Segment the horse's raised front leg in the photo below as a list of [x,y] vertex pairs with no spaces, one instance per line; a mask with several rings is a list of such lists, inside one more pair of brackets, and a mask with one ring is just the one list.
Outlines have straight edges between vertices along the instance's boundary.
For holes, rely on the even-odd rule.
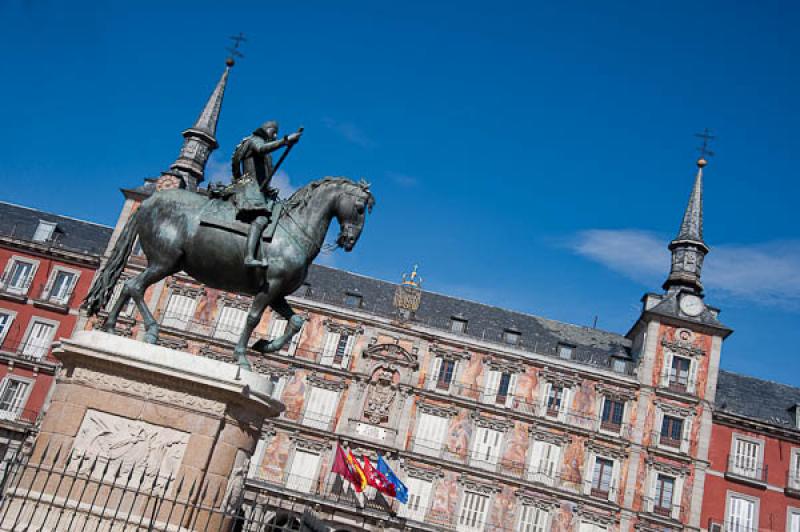
[[253,331],[260,321],[264,311],[270,302],[270,294],[262,292],[255,296],[248,312],[244,327],[236,347],[234,353],[241,368],[250,370],[251,366],[246,356],[247,345]]
[[267,343],[259,346],[261,352],[274,352],[280,350],[291,340],[293,336],[301,330],[305,320],[294,312],[283,296],[281,296],[274,301],[271,306],[280,316],[287,320],[287,327],[284,334]]
[[145,303],[144,298],[144,294],[147,288],[168,276],[178,271],[175,267],[152,264],[147,267],[142,273],[130,280],[125,282],[123,286],[122,294],[119,299],[127,301],[127,297],[132,297],[142,317],[146,332],[144,342],[153,344],[157,342],[159,330],[159,325]]

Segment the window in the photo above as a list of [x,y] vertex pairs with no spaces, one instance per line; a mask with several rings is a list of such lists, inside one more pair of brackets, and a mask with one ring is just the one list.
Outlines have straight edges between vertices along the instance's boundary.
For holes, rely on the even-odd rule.
[[183,330],[187,329],[190,322],[194,315],[196,303],[195,298],[183,294],[173,293],[170,297],[165,311],[163,316],[162,323],[165,326]]
[[286,485],[287,489],[298,491],[305,493],[311,493],[313,485],[316,479],[320,458],[320,454],[304,450],[296,449],[292,461],[291,467],[287,476]]
[[528,474],[529,480],[551,486],[555,485],[559,466],[561,450],[560,446],[550,442],[535,440],[532,446],[528,470]]
[[416,477],[408,477],[404,482],[408,490],[408,504],[400,506],[399,515],[408,519],[422,522],[425,518],[428,508],[432,486],[432,482]]
[[579,532],[607,532],[607,527],[593,522],[582,521],[579,526]]
[[689,367],[690,369],[691,360],[683,357],[673,356],[669,379],[669,388],[679,391],[686,391],[688,383]]
[[462,502],[460,512],[458,518],[458,530],[467,532],[479,531],[483,531],[485,527],[487,513],[489,505],[489,496],[469,491],[465,491],[462,498]]
[[30,386],[29,382],[7,377],[6,377],[0,386],[0,419],[16,419],[21,415],[23,406],[27,396],[27,392]]
[[37,264],[33,262],[15,258],[8,262],[4,280],[4,287],[7,292],[23,295],[27,293],[31,283]]
[[[788,479],[788,488],[796,490],[800,490],[800,448],[792,449],[790,463],[790,467]],[[0,340],[2,337],[2,333],[0,333]]]
[[558,344],[558,356],[563,359],[570,360],[573,358],[574,347],[569,345],[563,344]]
[[675,478],[660,473],[656,475],[653,512],[664,515],[672,515],[672,510],[673,498],[675,491]]
[[472,454],[470,464],[484,469],[495,470],[500,457],[502,441],[502,432],[485,427],[477,427],[473,441]]
[[308,283],[303,283],[303,284],[297,292],[298,295],[302,297],[311,297],[313,294],[311,285]]
[[515,346],[519,345],[521,337],[521,333],[517,331],[511,330],[505,330],[503,334],[503,342],[509,345]]
[[350,307],[359,308],[362,306],[362,302],[363,298],[360,294],[347,293],[345,297],[345,305]]
[[439,456],[444,445],[446,435],[449,423],[448,418],[431,414],[426,412],[420,412],[418,418],[418,422],[414,437],[413,446],[413,451],[417,453],[434,456]]
[[730,494],[727,503],[725,530],[728,532],[751,532],[757,529],[758,523],[756,501],[739,494]]
[[12,324],[15,317],[15,313],[4,309],[0,309],[0,345],[1,345],[10,329]]
[[516,375],[506,371],[489,370],[488,369],[482,397],[483,403],[507,406],[512,406],[514,389],[516,385]]
[[520,515],[520,519],[518,529],[519,532],[546,532],[547,528],[548,511],[539,507],[528,505],[523,505]]
[[447,392],[450,388],[455,373],[456,365],[456,361],[450,358],[434,357],[429,380],[429,389],[434,389]]
[[592,476],[590,493],[595,496],[604,498],[608,498],[611,492],[614,466],[614,461],[610,459],[602,457],[596,457],[594,461],[594,465],[592,469]]
[[55,332],[55,324],[51,322],[41,321],[37,318],[33,318],[26,337],[20,351],[21,355],[37,360],[42,358],[48,351]]
[[339,332],[329,331],[326,334],[322,355],[320,361],[321,364],[341,368],[347,368],[349,365],[350,358],[355,342],[356,337],[352,332],[346,331]]
[[51,239],[57,224],[52,222],[48,222],[43,220],[40,220],[33,236],[32,240],[36,242],[45,242]]
[[619,358],[614,358],[612,364],[612,371],[619,373],[627,373],[627,365],[626,360]]
[[228,305],[224,305],[220,309],[213,335],[214,338],[230,342],[237,342],[243,330],[247,316],[247,311]]
[[569,389],[560,384],[547,384],[545,388],[546,389],[545,400],[545,416],[556,418],[560,420],[564,420],[567,412],[569,395]]
[[733,447],[729,465],[731,473],[741,476],[756,479],[762,479],[762,442],[757,440],[747,439],[740,436],[734,436],[733,441]]
[[684,427],[683,429],[684,420],[673,416],[665,415],[663,417],[660,433],[659,443],[664,446],[678,448],[680,448],[682,440]]
[[451,332],[458,333],[465,333],[467,328],[467,320],[453,317],[451,319],[450,328]]
[[623,422],[625,407],[624,402],[609,397],[605,397],[601,414],[601,429],[616,433],[620,431]]
[[789,508],[787,518],[787,532],[800,532],[800,509],[794,508]]
[[303,417],[303,424],[307,426],[318,428],[324,430],[330,430],[338,400],[338,391],[311,386]]
[[41,296],[42,299],[56,304],[63,305],[67,304],[70,297],[78,277],[76,273],[60,269],[56,269],[51,276],[47,286]]

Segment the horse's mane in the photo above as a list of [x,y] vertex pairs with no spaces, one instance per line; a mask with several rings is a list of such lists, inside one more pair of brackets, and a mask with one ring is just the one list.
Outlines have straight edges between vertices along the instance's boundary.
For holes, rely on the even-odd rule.
[[374,203],[374,198],[369,189],[369,183],[363,180],[356,182],[348,178],[342,177],[325,177],[311,182],[294,192],[284,203],[287,208],[292,208],[304,206],[308,202],[310,197],[314,190],[324,185],[333,184],[344,184],[359,188],[368,195],[368,205],[371,209]]

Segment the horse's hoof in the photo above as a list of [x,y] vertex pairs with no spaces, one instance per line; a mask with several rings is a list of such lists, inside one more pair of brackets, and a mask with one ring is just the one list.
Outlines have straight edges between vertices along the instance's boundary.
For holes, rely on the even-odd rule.
[[157,333],[146,333],[144,337],[144,342],[150,344],[156,344],[158,339],[158,337]]
[[242,369],[250,371],[252,367],[247,357],[240,357],[238,360],[239,365]]

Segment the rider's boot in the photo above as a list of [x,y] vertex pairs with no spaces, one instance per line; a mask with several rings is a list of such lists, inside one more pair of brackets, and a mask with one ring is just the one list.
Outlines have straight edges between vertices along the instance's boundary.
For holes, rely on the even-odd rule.
[[253,220],[250,226],[247,241],[246,253],[244,262],[245,266],[252,267],[267,267],[268,264],[266,259],[262,260],[256,259],[255,255],[260,238],[268,222],[268,218],[265,216],[259,216]]

